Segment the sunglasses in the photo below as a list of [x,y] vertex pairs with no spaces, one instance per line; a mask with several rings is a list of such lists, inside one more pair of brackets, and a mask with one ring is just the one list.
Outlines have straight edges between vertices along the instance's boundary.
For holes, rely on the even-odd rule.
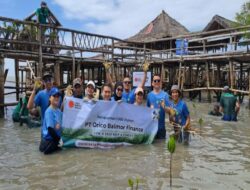
[[53,97],[58,98],[61,96],[58,94],[55,95],[53,95]]
[[131,84],[131,81],[125,81],[122,83],[127,84]]
[[81,85],[79,84],[77,84],[73,87],[76,89],[81,88]]
[[45,78],[44,81],[46,83],[52,82],[52,79],[50,78]]
[[154,80],[153,79],[154,83],[158,83],[162,80]]
[[121,88],[117,88],[117,91],[121,91],[122,93],[123,89]]

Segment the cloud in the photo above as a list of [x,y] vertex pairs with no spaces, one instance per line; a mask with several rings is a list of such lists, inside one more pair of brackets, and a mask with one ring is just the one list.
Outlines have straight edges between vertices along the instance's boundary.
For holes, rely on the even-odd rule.
[[72,21],[76,20],[82,22],[82,30],[94,33],[104,34],[121,38],[126,38],[137,33],[164,10],[172,17],[174,18],[187,28],[192,31],[202,30],[215,14],[218,14],[229,19],[234,19],[235,13],[239,11],[241,6],[246,0],[209,0],[211,1],[203,0],[174,0],[176,1],[170,0],[54,0],[54,3],[61,7],[66,18]]

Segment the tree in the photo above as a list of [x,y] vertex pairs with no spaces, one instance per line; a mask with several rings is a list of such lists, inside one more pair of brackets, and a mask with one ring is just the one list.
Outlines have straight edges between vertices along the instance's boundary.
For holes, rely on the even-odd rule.
[[[236,13],[236,17],[235,18],[237,22],[236,27],[239,26],[250,25],[250,1],[247,2],[243,4],[240,12],[238,13]],[[245,33],[243,37],[244,38],[246,39],[250,39],[250,32],[249,34],[248,29],[244,29],[242,30],[246,32]]]
[[236,21],[240,24],[238,25],[250,25],[250,1],[247,2],[243,4],[240,12],[238,13],[236,13],[236,18],[235,16]]

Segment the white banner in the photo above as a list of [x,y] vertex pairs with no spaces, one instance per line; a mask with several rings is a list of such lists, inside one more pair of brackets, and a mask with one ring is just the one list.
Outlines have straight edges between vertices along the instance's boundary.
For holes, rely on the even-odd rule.
[[123,102],[119,103],[112,101],[85,102],[80,99],[70,97],[66,97],[65,102],[63,116],[63,140],[65,146],[88,147],[91,148],[110,148],[115,146],[119,146],[131,144],[138,144],[143,143],[147,144],[152,143],[158,127],[158,111],[145,107],[128,104]]

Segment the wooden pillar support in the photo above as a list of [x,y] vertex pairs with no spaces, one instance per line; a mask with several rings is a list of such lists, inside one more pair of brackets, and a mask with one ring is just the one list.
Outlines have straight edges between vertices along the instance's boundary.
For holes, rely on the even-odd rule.
[[250,110],[250,69],[248,70],[248,74],[249,88],[249,106],[248,106]]
[[182,59],[179,63],[179,67],[178,76],[178,86],[180,89],[181,81],[181,71],[182,63]]
[[[207,84],[207,88],[211,87],[210,86],[210,81],[209,68],[209,62],[206,62],[206,72]],[[207,93],[208,97],[207,95],[208,98],[208,101],[211,102],[211,94],[209,90],[207,91],[208,95]]]
[[[0,57],[0,105],[4,105],[4,58],[1,54]],[[4,106],[0,106],[0,118],[3,118],[4,116]]]
[[57,85],[60,86],[61,84],[61,78],[60,73],[61,75],[60,70],[60,64],[57,60],[54,65],[54,79]]
[[15,60],[15,75],[16,89],[16,101],[19,101],[19,69],[18,71],[19,67],[19,62],[16,58]]
[[72,48],[73,46],[72,53],[72,79],[73,81],[76,77],[76,73],[75,75],[76,70],[75,67],[76,69],[75,64],[75,53],[74,49],[75,45],[74,32],[72,32]]
[[43,66],[44,66],[43,62],[43,58],[42,45],[44,37],[43,36],[43,29],[41,25],[39,25],[38,31],[39,47],[39,57],[38,70],[37,77],[42,77],[43,75]]
[[233,73],[233,63],[230,59],[229,63],[229,67],[230,81],[230,88],[234,89],[232,88],[234,88],[234,84]]

